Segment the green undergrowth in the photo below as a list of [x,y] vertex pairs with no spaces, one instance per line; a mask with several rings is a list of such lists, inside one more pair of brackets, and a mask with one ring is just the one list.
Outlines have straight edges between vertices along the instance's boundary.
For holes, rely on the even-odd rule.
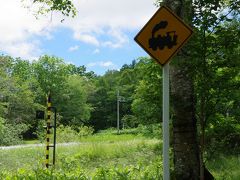
[[56,166],[51,170],[46,170],[44,166],[45,149],[44,146],[38,147],[29,147],[13,149],[0,150],[0,179],[140,179],[160,179],[162,168],[161,161],[161,154],[162,144],[160,140],[147,138],[138,135],[128,134],[122,134],[100,133],[92,136],[81,138],[81,142],[74,144],[58,145],[57,147]]
[[[102,131],[94,135],[82,137],[78,143],[62,144],[57,146],[56,160],[56,164],[54,168],[52,167],[47,170],[44,163],[45,159],[45,146],[18,148],[0,150],[0,179],[44,179],[80,179],[107,180],[118,179],[122,180],[133,179],[140,179],[145,180],[152,179],[162,179],[162,141],[159,139],[147,137],[140,134],[128,133],[124,134],[122,131],[119,135],[116,131],[109,130],[107,131]],[[216,179],[240,179],[240,173],[239,168],[240,160],[240,156],[221,154],[208,160],[206,164],[207,167]]]
[[141,164],[137,165],[123,165],[108,167],[101,167],[97,168],[90,174],[85,171],[80,167],[72,169],[67,170],[61,169],[52,169],[48,170],[44,169],[38,169],[32,170],[20,169],[16,172],[12,173],[6,172],[7,171],[0,172],[0,177],[7,180],[18,179],[29,179],[48,180],[52,179],[77,180],[111,180],[115,179],[124,180],[130,179],[149,180],[155,180],[162,179],[162,164],[157,159],[156,161],[151,163],[151,164],[146,166]]
[[238,155],[224,155],[222,154],[214,158],[207,162],[207,166],[216,179],[227,180],[239,180],[240,178],[240,168],[239,170],[240,164],[240,154]]

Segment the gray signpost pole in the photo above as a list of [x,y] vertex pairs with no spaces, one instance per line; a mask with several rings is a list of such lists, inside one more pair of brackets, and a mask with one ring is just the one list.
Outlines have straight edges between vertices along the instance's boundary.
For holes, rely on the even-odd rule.
[[169,63],[166,63],[163,67],[163,119],[162,117],[163,125],[163,180],[168,180],[170,179],[169,166]]
[[[135,41],[152,57],[159,63],[163,66],[163,115],[162,119],[163,123],[162,122],[163,128],[163,180],[170,180],[170,176],[169,153],[169,63],[168,61],[176,54],[192,35],[193,31],[190,27],[186,24],[173,12],[165,6],[161,6],[160,8],[152,17],[148,22],[135,37]],[[162,36],[154,37],[154,33],[160,30],[160,29],[164,29],[164,32],[168,32],[164,38]],[[171,35],[168,33],[172,32],[175,34]],[[165,37],[170,39],[172,40],[166,40]]]

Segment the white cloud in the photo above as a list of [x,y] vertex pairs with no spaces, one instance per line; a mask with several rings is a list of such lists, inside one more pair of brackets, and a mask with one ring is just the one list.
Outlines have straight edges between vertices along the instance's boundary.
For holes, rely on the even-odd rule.
[[129,42],[129,40],[127,36],[120,31],[115,29],[110,30],[107,34],[111,37],[113,38],[110,38],[115,40],[113,41],[106,41],[101,44],[105,47],[118,48],[119,48],[123,46],[125,44]]
[[40,20],[36,20],[36,19],[27,9],[23,7],[21,0],[11,0],[5,1],[1,0],[0,17],[1,26],[0,31],[0,50],[12,56],[30,59],[34,59],[41,54],[40,42],[36,42],[36,39],[33,39],[34,36],[40,36],[44,37],[49,38],[51,37],[50,32],[53,27],[51,23],[49,26],[49,19],[46,17],[41,18]]
[[[107,0],[90,0],[92,1],[84,0],[74,0],[74,1],[79,13],[77,17],[72,19],[67,18],[63,26],[72,29],[74,33],[74,38],[80,41],[96,46],[101,46],[105,47],[118,48],[122,47],[129,42],[129,40],[125,32],[128,31],[132,31],[141,28],[153,14],[156,10],[156,7],[154,5],[154,0],[151,1],[147,0],[130,0],[132,1],[126,0],[117,1]],[[104,36],[104,40],[100,37]]]
[[102,67],[115,67],[114,63],[111,61],[100,61],[98,62],[92,62],[88,64],[87,63],[87,67],[97,67],[95,66]]
[[[0,15],[0,20],[1,24],[0,33],[0,51],[16,57],[19,57],[33,59],[41,55],[42,51],[41,49],[43,41],[36,42],[36,39],[44,39],[51,40],[53,35],[52,32],[58,28],[64,27],[70,29],[73,33],[72,37],[77,40],[98,47],[102,47],[119,48],[124,46],[130,41],[126,33],[127,31],[131,31],[139,29],[143,26],[156,10],[156,8],[153,4],[155,0],[150,1],[148,0],[123,0],[119,1],[105,0],[74,0],[79,13],[76,18],[65,18],[65,22],[59,23],[62,18],[58,13],[54,13],[52,17],[48,16],[40,16],[38,20],[25,8],[23,8],[22,0],[1,0]],[[32,0],[26,0],[30,1],[31,9],[35,9],[32,5]],[[94,50],[95,54],[99,53],[99,50]]]
[[99,42],[93,35],[80,33],[81,32],[75,32],[74,34],[74,38],[83,42],[88,43],[86,44],[91,44],[97,46],[99,46],[100,43]]
[[68,51],[72,52],[75,51],[76,51],[80,48],[78,47],[80,46],[77,45],[69,47]]
[[93,67],[97,65],[97,63],[95,62],[90,62],[92,63],[88,63],[87,66],[88,67]]
[[29,42],[20,41],[18,42],[3,42],[5,43],[0,42],[0,49],[3,50],[9,54],[14,57],[20,57],[31,61],[35,59],[38,59],[39,54],[41,54],[41,50],[38,47],[38,43],[33,42],[29,43]]
[[79,12],[78,17],[71,22],[77,22],[74,27],[83,27],[80,29],[90,29],[94,32],[97,32],[99,28],[108,27],[116,28],[133,29],[140,27],[146,23],[148,19],[152,16],[156,9],[154,5],[155,0],[140,0],[142,1],[136,0],[130,0],[132,1],[126,0],[117,1],[107,0],[90,0],[92,1],[86,0],[74,0],[76,6]]
[[105,67],[107,67],[114,66],[113,62],[109,61],[105,62],[100,62],[100,66]]

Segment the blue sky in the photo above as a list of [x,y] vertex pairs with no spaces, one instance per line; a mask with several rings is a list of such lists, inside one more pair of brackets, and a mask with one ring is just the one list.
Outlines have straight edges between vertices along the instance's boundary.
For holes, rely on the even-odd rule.
[[0,33],[0,52],[15,57],[19,57],[32,61],[38,59],[38,57],[45,54],[57,56],[64,59],[66,63],[71,63],[77,65],[85,65],[88,71],[93,71],[98,74],[102,74],[109,69],[118,69],[124,64],[129,64],[133,60],[141,56],[148,56],[134,41],[134,37],[155,12],[157,9],[154,5],[154,0],[123,0],[119,1],[107,0],[73,0],[78,11],[78,16],[73,19],[67,17],[61,24],[62,17],[59,13],[55,13],[44,16],[39,16],[38,21],[34,16],[34,10],[37,5],[32,5],[31,0],[26,0],[24,5],[31,7],[31,11],[23,7],[21,0],[10,0],[6,1],[2,1],[0,9],[0,20],[1,24]]

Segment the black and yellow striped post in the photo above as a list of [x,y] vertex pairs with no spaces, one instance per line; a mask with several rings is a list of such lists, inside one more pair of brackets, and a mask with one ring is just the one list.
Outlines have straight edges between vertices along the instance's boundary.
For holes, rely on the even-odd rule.
[[47,99],[47,125],[46,130],[47,128],[46,141],[46,161],[45,163],[47,169],[49,166],[49,153],[50,141],[50,137],[51,121],[51,104],[52,106],[51,101],[51,95],[49,92]]
[[[55,161],[56,147],[56,125],[57,111],[56,107],[53,107],[52,104],[50,91],[47,97],[47,121],[46,132],[47,130],[46,137],[46,159],[45,164],[47,169],[50,165],[55,165]],[[53,129],[54,134],[53,139],[53,143],[54,144],[50,145],[50,140],[51,128],[55,128]],[[50,148],[51,146],[53,149],[52,160],[53,160],[52,164],[49,164],[50,154],[49,150]],[[54,121],[52,126],[51,124],[51,117],[52,109],[54,112]]]

